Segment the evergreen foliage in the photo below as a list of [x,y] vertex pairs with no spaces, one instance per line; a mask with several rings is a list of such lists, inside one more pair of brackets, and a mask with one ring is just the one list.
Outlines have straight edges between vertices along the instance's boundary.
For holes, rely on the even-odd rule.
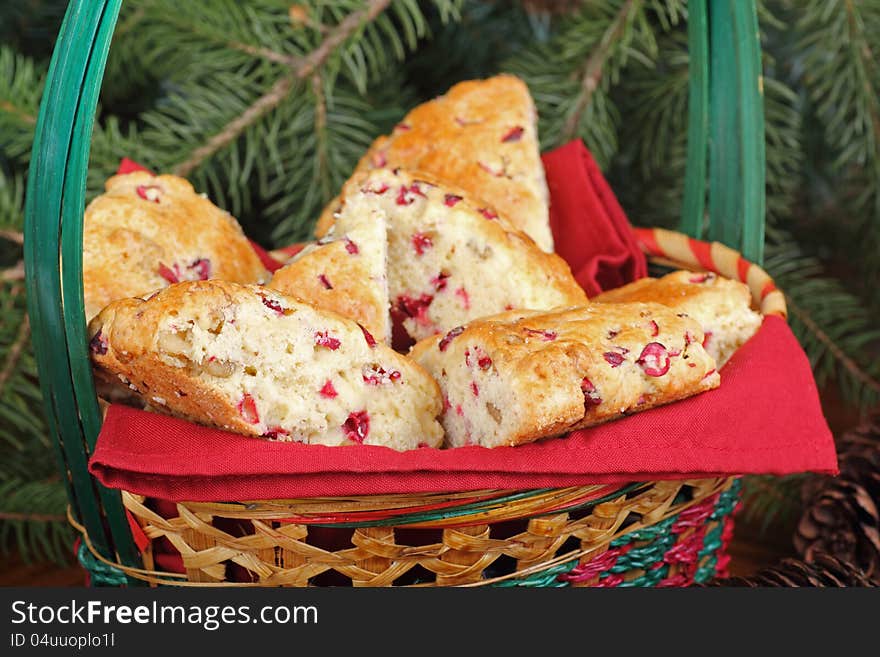
[[[372,139],[390,129],[413,104],[438,94],[456,81],[506,70],[525,78],[537,102],[544,149],[581,137],[595,153],[634,224],[675,227],[680,214],[686,156],[688,91],[687,6],[686,0],[590,0],[561,2],[498,0],[269,0],[190,2],[175,0],[125,0],[112,46],[93,141],[88,194],[95,195],[124,154],[160,171],[179,172],[240,219],[249,235],[270,247],[306,238],[322,206],[335,195]],[[852,2],[764,0],[759,14],[764,50],[768,231],[766,266],[789,297],[793,326],[806,349],[820,382],[838,385],[847,400],[866,408],[880,399],[877,319],[880,302],[880,102],[880,0]],[[25,556],[63,558],[72,538],[63,521],[65,499],[45,425],[26,319],[21,264],[24,184],[39,101],[51,49],[66,3],[60,0],[0,4],[0,376],[0,548],[18,546]],[[761,478],[748,493],[752,508],[765,518],[797,499],[795,479],[776,484]]]

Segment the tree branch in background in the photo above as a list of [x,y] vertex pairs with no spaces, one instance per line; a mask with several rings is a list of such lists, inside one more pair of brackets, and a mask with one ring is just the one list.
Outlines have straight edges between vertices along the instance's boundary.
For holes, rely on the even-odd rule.
[[1,398],[7,382],[13,373],[30,336],[29,317],[25,313],[15,340],[7,353],[6,360],[3,367],[0,371],[0,396]]
[[5,100],[0,102],[0,109],[15,116],[22,121],[30,125],[36,125],[36,117],[25,111],[17,107],[10,102]]
[[786,304],[791,313],[800,320],[809,331],[814,334],[819,341],[823,343],[834,358],[857,380],[876,393],[880,394],[880,383],[866,372],[850,357],[825,333],[806,311],[793,302],[790,296],[786,296]]
[[16,243],[16,244],[23,245],[24,241],[23,233],[19,231],[6,229],[0,229],[0,239],[4,239],[8,241]]
[[22,260],[19,260],[14,266],[0,271],[0,281],[8,281],[23,280],[25,277],[24,264]]
[[362,24],[372,21],[387,8],[392,0],[371,0],[368,6],[362,10],[349,15],[333,29],[317,48],[307,56],[294,58],[288,62],[293,70],[275,83],[269,91],[254,102],[241,114],[229,123],[203,146],[195,150],[189,158],[174,168],[174,173],[181,176],[187,175],[209,157],[235,139],[252,124],[282,102],[297,81],[310,77],[344,41],[352,35]]
[[563,129],[563,142],[573,139],[578,133],[578,126],[584,111],[589,107],[593,94],[598,87],[602,77],[604,63],[609,55],[612,47],[624,29],[632,13],[638,10],[641,4],[641,0],[627,0],[621,7],[618,13],[603,35],[598,45],[587,60],[582,78],[581,89],[573,111],[567,120]]

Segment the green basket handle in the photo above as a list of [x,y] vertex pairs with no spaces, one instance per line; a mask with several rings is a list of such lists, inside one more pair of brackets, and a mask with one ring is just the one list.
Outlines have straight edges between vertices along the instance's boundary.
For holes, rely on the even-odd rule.
[[[765,145],[760,41],[755,0],[690,0],[688,25],[690,57],[688,155],[681,225],[681,230],[693,237],[721,242],[741,252],[745,258],[762,265],[765,228]],[[709,172],[708,197],[709,217],[704,216],[707,185],[707,144]]]
[[[102,423],[90,369],[82,286],[82,226],[90,142],[101,82],[121,0],[71,0],[53,53],[36,128],[27,191],[24,252],[29,317],[47,419],[73,512],[88,532],[93,546],[104,556],[129,566],[140,567],[140,555],[134,544],[119,492],[104,488],[90,476],[86,465]],[[708,194],[708,236],[739,250],[750,261],[761,264],[764,232],[764,142],[759,40],[754,0],[691,0],[688,26],[691,52],[689,139],[682,230],[695,237],[703,237],[708,160],[710,176]]]

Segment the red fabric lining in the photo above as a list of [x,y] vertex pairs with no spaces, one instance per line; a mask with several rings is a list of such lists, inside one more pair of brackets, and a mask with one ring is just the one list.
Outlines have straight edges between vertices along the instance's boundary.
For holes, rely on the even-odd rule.
[[[834,442],[824,418],[808,360],[784,320],[768,316],[756,336],[741,348],[721,371],[722,387],[697,396],[556,439],[510,448],[466,447],[448,450],[425,448],[402,453],[376,446],[326,447],[264,441],[195,425],[184,421],[116,405],[110,406],[89,469],[104,485],[175,501],[206,501],[492,489],[521,489],[757,473],[782,474],[805,471],[837,473]],[[596,191],[586,150],[577,142],[545,155],[553,204],[552,219],[557,246],[588,289],[598,289],[608,281],[626,282],[645,272],[645,262],[627,226],[628,241],[620,236],[618,207]],[[616,252],[613,257],[590,256],[597,242]]]

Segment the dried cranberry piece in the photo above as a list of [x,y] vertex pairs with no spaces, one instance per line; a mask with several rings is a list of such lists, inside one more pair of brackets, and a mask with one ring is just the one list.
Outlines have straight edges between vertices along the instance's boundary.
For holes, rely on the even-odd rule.
[[319,393],[321,396],[329,399],[335,398],[338,394],[330,379],[328,379],[324,384],[320,390]]
[[351,412],[342,426],[342,428],[347,438],[359,444],[363,444],[364,440],[368,437],[370,420],[368,412],[365,410]]
[[486,219],[491,220],[497,219],[498,215],[492,210],[487,208],[482,208],[478,210]]
[[400,187],[396,200],[396,204],[405,206],[411,204],[416,200],[416,196],[420,196],[424,197],[425,195],[421,190],[418,183],[414,183],[408,187],[404,185]]
[[261,436],[271,440],[276,440],[280,438],[289,436],[290,432],[279,426],[272,426]]
[[462,407],[460,404],[457,404],[455,408],[456,414],[460,416],[464,415]]
[[138,185],[136,188],[136,192],[139,197],[149,202],[159,203],[162,191],[161,187],[157,185]]
[[245,393],[243,397],[236,407],[241,417],[250,424],[256,424],[260,421],[259,416],[254,398],[249,393]]
[[261,300],[264,306],[270,309],[278,315],[284,315],[284,309],[279,301],[269,298],[261,296]]
[[485,370],[490,368],[493,363],[492,359],[488,356],[483,356],[478,359],[477,364],[479,368]]
[[541,336],[542,340],[547,341],[551,341],[555,340],[558,336],[557,332],[550,330],[542,330],[527,328],[523,329],[528,333]]
[[92,338],[89,343],[90,352],[100,355],[106,354],[108,350],[108,344],[105,337],[103,336],[102,331],[99,330]]
[[621,353],[615,352],[603,352],[603,358],[614,368],[618,367],[624,362],[625,358]]
[[659,333],[660,331],[659,326],[655,320],[650,320],[649,324],[651,328],[651,337],[655,337],[660,334]]
[[345,247],[347,252],[350,254],[355,255],[359,253],[358,245],[348,238],[345,238],[346,245]]
[[448,397],[444,395],[443,400],[443,408],[444,412],[451,410],[452,407]]
[[333,285],[330,282],[326,275],[322,273],[317,276],[324,288],[329,290],[333,289]]
[[384,368],[372,366],[367,366],[362,373],[362,375],[364,382],[370,385],[379,385],[398,380],[401,378],[401,372],[394,370],[389,373]]
[[715,278],[715,274],[711,272],[705,272],[707,273],[699,274],[689,278],[689,282],[692,283],[698,284],[713,280]]
[[612,329],[608,331],[607,337],[609,340],[614,339],[619,333],[620,332],[617,330]]
[[695,338],[692,333],[688,330],[689,331],[686,331],[684,336],[685,344],[686,346],[696,341]]
[[707,332],[704,332],[704,338],[702,342],[702,346],[704,349],[708,347],[707,346],[713,334],[713,333],[709,331],[705,331]]
[[396,125],[394,129],[396,130],[403,131],[408,131],[412,128],[411,127],[410,125],[404,122],[401,122]]
[[704,380],[709,377],[716,372],[716,369],[713,368],[707,372],[701,380]]
[[382,183],[378,188],[374,188],[370,185],[361,188],[361,193],[370,193],[379,195],[383,194],[390,188],[388,184]]
[[464,356],[466,367],[470,368],[471,366],[470,356],[471,354],[470,349],[466,349],[465,352]]
[[431,323],[427,316],[427,310],[433,299],[433,295],[421,294],[416,300],[406,295],[401,295],[397,300],[396,307],[397,311],[407,317],[413,318],[420,325],[428,327]]
[[315,345],[325,347],[331,350],[335,350],[339,348],[341,344],[340,340],[332,336],[330,336],[328,331],[319,332],[321,331],[315,333]]
[[450,275],[444,272],[440,272],[436,277],[430,279],[430,283],[432,284],[436,291],[440,291],[446,288],[447,284],[447,279]]
[[586,377],[584,377],[581,382],[581,389],[584,395],[584,399],[585,407],[599,405],[602,401],[602,400],[591,381]]
[[201,258],[196,260],[190,265],[187,268],[195,273],[197,277],[196,280],[208,280],[211,275],[211,263],[209,259],[205,258]]
[[657,377],[665,375],[670,370],[670,358],[666,347],[660,343],[656,342],[652,342],[647,344],[636,361],[647,375]]
[[452,194],[447,193],[444,198],[444,202],[446,206],[450,207],[454,207],[458,202],[462,200],[462,197],[458,195]]
[[173,270],[160,261],[158,268],[157,273],[164,279],[170,283],[173,284],[180,282],[179,269],[177,265],[174,265]]
[[375,339],[372,335],[366,328],[359,324],[358,324],[364,335],[364,337],[369,347],[372,348],[376,347],[377,343]]
[[489,165],[481,161],[478,161],[478,166],[489,174],[495,177],[502,177],[504,174],[504,168],[493,168]]
[[461,298],[463,307],[466,311],[470,309],[470,304],[469,295],[465,288],[462,287],[455,290],[455,295]]
[[477,397],[479,396],[479,389],[477,384],[476,381],[472,381],[471,386],[471,390],[474,396]]
[[431,237],[422,233],[418,232],[412,236],[411,240],[416,253],[420,256],[424,254],[426,250],[431,248],[433,244]]
[[524,128],[520,126],[517,126],[512,128],[503,136],[501,141],[504,143],[511,142],[519,142],[524,132]]
[[386,154],[382,151],[378,151],[372,155],[371,160],[372,164],[374,168],[379,168],[384,167],[387,163]]
[[446,350],[453,339],[465,331],[465,326],[459,326],[450,330],[439,342],[438,347],[441,352]]

